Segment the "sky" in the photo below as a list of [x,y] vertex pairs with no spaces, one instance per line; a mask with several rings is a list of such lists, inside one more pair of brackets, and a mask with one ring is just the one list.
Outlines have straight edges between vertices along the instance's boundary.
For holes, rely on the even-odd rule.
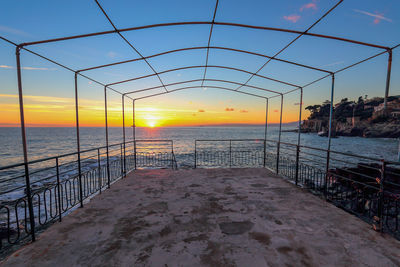
[[[186,86],[193,88],[136,101],[136,125],[144,127],[237,124],[261,124],[265,122],[265,99],[212,87],[239,88],[236,84],[207,80],[202,87],[199,81],[179,85],[166,86],[168,90]],[[2,0],[2,7],[0,11],[0,35],[16,43],[20,43],[101,31],[113,29],[94,1],[90,0],[53,1],[47,0],[27,1]],[[26,122],[27,126],[71,126],[75,125],[74,82],[73,73],[22,50],[21,59]],[[390,47],[400,44],[400,2],[395,0],[344,0],[336,9],[312,28],[309,32],[342,37]],[[331,0],[264,1],[260,0],[219,0],[215,22],[230,22],[304,31],[338,2]],[[193,21],[212,21],[216,0],[145,1],[121,0],[99,0],[117,28],[123,28],[170,22]],[[76,70],[141,57],[116,34],[109,34],[100,36],[29,46],[29,49]],[[303,35],[277,57],[330,71],[337,70],[382,51],[381,49]],[[124,32],[122,33],[144,57],[175,49],[207,45],[211,25],[192,25],[188,26],[162,27]],[[251,51],[265,55],[273,56],[295,38],[297,34],[214,25],[210,45]],[[335,103],[346,97],[355,100],[361,95],[371,97],[384,95],[387,65],[387,53],[337,75],[335,87]],[[19,116],[15,54],[15,47],[0,39],[0,126],[19,126]],[[78,77],[80,126],[104,126],[104,96],[103,87],[82,77]],[[302,86],[325,75],[321,72],[300,67],[277,61],[270,61],[258,74]],[[152,74],[152,70],[143,60],[84,72],[84,74],[105,84]],[[208,64],[235,68],[255,72],[266,63],[266,58],[253,55],[218,49],[209,49]],[[198,49],[154,57],[147,60],[157,72],[181,67],[206,65],[207,49]],[[126,93],[153,87],[160,87],[145,93],[131,93],[129,97],[136,98],[164,92],[157,77],[153,76],[112,86],[116,90]],[[309,116],[304,107],[322,102],[330,97],[331,81],[327,78],[304,89],[302,118]],[[202,67],[163,73],[160,77],[164,84],[201,79],[205,71]],[[208,67],[206,78],[230,81],[241,84],[249,79],[250,75],[244,72]],[[110,126],[122,126],[122,96],[108,90],[108,113]],[[295,122],[299,116],[299,90],[284,96],[283,122]],[[390,95],[400,95],[400,48],[394,49]],[[254,76],[247,84],[279,92],[288,92],[294,87]],[[280,96],[270,99],[268,121],[272,123],[279,123],[280,107]],[[271,98],[277,94],[243,86],[240,91]],[[125,98],[126,125],[132,124],[132,101]]]

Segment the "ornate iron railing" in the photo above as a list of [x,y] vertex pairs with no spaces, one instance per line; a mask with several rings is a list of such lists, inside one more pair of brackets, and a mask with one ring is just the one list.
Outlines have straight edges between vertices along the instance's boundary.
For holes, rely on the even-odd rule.
[[195,140],[195,168],[240,167],[265,167],[285,177],[297,185],[307,189],[313,193],[319,195],[335,205],[357,216],[369,223],[377,230],[387,232],[400,239],[400,174],[399,163],[358,155],[276,141],[259,139],[231,140]]
[[[138,168],[169,168],[176,169],[177,165],[173,149],[173,140],[137,140],[124,143],[115,144],[108,147],[100,147],[79,152],[81,169],[80,176],[78,170],[77,153],[71,153],[28,162],[30,171],[29,175],[31,190],[31,202],[27,199],[24,168],[24,163],[0,167],[0,199],[0,249],[27,239],[33,234],[55,221],[61,221],[63,216],[73,209],[84,204],[88,199],[110,187],[112,183],[126,176],[126,174]],[[29,215],[29,208],[34,216],[32,225]]]

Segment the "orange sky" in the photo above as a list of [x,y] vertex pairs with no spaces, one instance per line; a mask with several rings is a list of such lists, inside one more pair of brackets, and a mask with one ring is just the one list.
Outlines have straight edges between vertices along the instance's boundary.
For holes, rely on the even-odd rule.
[[[136,125],[140,127],[183,126],[227,124],[263,124],[265,121],[265,109],[261,108],[237,108],[233,103],[231,107],[222,106],[218,107],[212,106],[210,107],[204,104],[191,102],[171,105],[171,103],[152,101],[142,102],[138,101],[136,105]],[[26,126],[57,126],[62,127],[75,126],[75,112],[74,99],[70,98],[39,96],[29,96],[24,96]],[[80,99],[80,108],[79,109],[81,126],[104,126],[104,101]],[[17,95],[8,95],[4,94],[0,96],[0,110],[2,115],[0,118],[0,126],[18,126],[19,122],[19,108]],[[109,126],[122,126],[122,113],[121,102],[111,101],[108,104],[108,114]],[[279,123],[279,110],[272,106],[269,110],[269,123]],[[291,122],[298,120],[298,112],[290,112],[288,109],[284,114],[283,122]],[[126,126],[132,126],[132,105],[127,103],[125,111]]]

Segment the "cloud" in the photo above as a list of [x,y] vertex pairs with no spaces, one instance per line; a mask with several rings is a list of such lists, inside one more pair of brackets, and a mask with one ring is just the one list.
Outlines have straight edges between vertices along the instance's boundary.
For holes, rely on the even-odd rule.
[[376,24],[380,23],[381,20],[384,20],[389,22],[393,22],[392,19],[390,19],[386,17],[384,17],[382,13],[375,12],[376,14],[371,13],[366,11],[355,9],[354,10],[355,12],[363,14],[371,17],[374,18],[373,23]]
[[225,108],[225,111],[230,112],[230,111],[234,111],[234,108],[230,108],[229,107]]
[[[293,104],[296,106],[300,105],[300,104],[299,102]],[[303,104],[305,103],[302,102],[301,104]]]
[[22,67],[22,69],[27,70],[56,70],[52,68],[50,68],[52,69],[48,68],[34,67]]
[[240,113],[248,113],[248,110],[240,110]]
[[203,109],[199,109],[198,112],[202,112],[201,113],[206,111]]
[[273,112],[279,112],[276,108]]
[[0,25],[0,32],[4,32],[15,35],[28,37],[32,37],[32,35],[23,31],[17,29],[2,25]]
[[[51,68],[37,67],[22,67],[22,69],[27,70],[56,70],[55,68]],[[0,65],[0,68],[9,69],[16,69],[12,66],[4,65]]]
[[300,12],[301,12],[307,9],[312,9],[316,10],[317,8],[317,6],[315,2],[313,2],[315,1],[308,3],[304,5],[300,8]]
[[345,61],[339,61],[331,63],[321,66],[321,67],[325,67],[339,65],[345,63]]
[[112,51],[111,51],[107,53],[107,57],[112,58],[114,58],[118,56],[118,54],[116,52]]
[[294,23],[296,23],[301,17],[301,16],[294,14],[293,15],[285,16],[283,16],[284,19],[288,21],[290,21]]

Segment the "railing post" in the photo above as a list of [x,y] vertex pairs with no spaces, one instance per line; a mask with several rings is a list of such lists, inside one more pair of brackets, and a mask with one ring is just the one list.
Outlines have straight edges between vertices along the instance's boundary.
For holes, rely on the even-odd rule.
[[325,199],[327,199],[328,189],[328,179],[329,171],[330,155],[330,150],[327,150],[326,167],[325,181],[324,186],[324,195]]
[[280,118],[279,131],[277,147],[277,151],[276,168],[276,173],[279,174],[279,170],[280,146],[281,136],[282,122],[283,104],[283,94],[281,94],[281,103]]
[[378,213],[379,217],[379,231],[382,232],[383,232],[383,228],[384,212],[384,185],[385,179],[386,163],[383,159],[382,161],[381,172],[380,182],[379,180],[380,190],[379,195],[380,195],[379,199],[379,203],[378,205],[379,209]]
[[265,169],[266,165],[266,141],[264,138],[264,151],[263,155],[264,153],[263,157],[264,155],[263,162],[263,166]]
[[62,214],[61,197],[60,183],[59,168],[59,160],[57,156],[56,158],[56,170],[57,188],[58,199],[59,213],[59,220],[61,223],[62,219]]
[[124,175],[123,171],[124,169],[123,162],[123,146],[124,145],[120,144],[120,157],[121,173],[121,177],[122,179]]
[[195,144],[194,157],[194,169],[198,168],[197,167],[197,140],[195,140]]
[[231,169],[232,165],[232,140],[229,140],[229,166]]
[[108,126],[108,121],[107,102],[107,86],[104,86],[104,91],[105,109],[105,121],[106,139],[106,148],[107,166],[107,180],[108,188],[110,188],[110,171],[109,152],[109,145]]
[[16,46],[16,65],[17,69],[18,91],[19,101],[20,115],[20,119],[21,131],[23,150],[24,161],[25,175],[26,189],[26,193],[28,204],[29,215],[31,231],[32,242],[36,241],[35,240],[35,225],[33,207],[32,199],[31,194],[31,190],[29,172],[28,159],[27,148],[26,135],[24,115],[23,93],[22,88],[21,63],[20,65],[20,52],[21,46]]
[[77,143],[78,167],[79,189],[80,203],[80,207],[83,207],[83,195],[82,180],[81,165],[80,146],[80,140],[79,121],[79,115],[78,96],[78,92],[77,77],[78,73],[76,72],[74,73],[75,85],[75,105],[76,125],[76,133]]
[[98,176],[99,190],[100,195],[101,193],[102,184],[101,177],[101,163],[100,150],[98,147],[97,151],[98,161]]
[[174,163],[173,159],[174,155],[173,145],[173,141],[171,141],[171,169],[174,169]]
[[296,145],[296,162],[295,177],[295,184],[298,185],[299,168],[299,162],[300,146],[298,145]]

